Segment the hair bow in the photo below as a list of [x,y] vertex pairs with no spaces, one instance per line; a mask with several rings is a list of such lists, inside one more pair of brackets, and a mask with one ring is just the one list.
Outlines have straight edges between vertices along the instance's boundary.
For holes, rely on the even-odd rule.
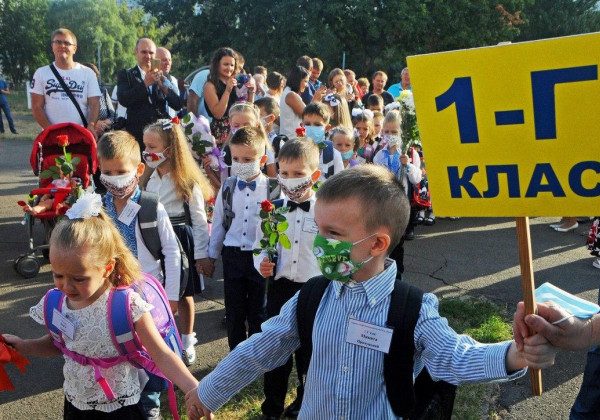
[[334,94],[331,93],[327,95],[322,99],[326,102],[331,106],[333,107],[337,107],[338,106],[340,102],[334,95]]
[[88,192],[84,191],[74,204],[66,211],[65,215],[70,219],[86,219],[86,218],[98,216],[102,207],[102,203],[101,196],[93,192]]
[[400,103],[395,101],[395,102],[390,103],[384,107],[384,110],[386,113],[392,110],[397,110],[401,109],[401,105]]
[[365,115],[367,118],[372,119],[373,119],[374,115],[372,111],[368,109],[357,108],[353,108],[352,111],[352,117],[357,117],[361,115]]
[[172,129],[173,125],[173,121],[170,119],[161,119],[157,122],[160,123],[163,130],[164,131],[169,131]]

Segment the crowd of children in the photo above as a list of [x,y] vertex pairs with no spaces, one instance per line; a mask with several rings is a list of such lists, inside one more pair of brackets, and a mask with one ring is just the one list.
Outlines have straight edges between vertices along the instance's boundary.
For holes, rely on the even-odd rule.
[[[427,196],[422,151],[416,144],[404,148],[399,110],[385,110],[383,96],[365,91],[365,80],[356,79],[354,72],[332,70],[326,90],[317,79],[324,64],[318,59],[303,58],[298,61],[312,67],[295,66],[290,73],[291,87],[279,73],[258,69],[256,102],[227,103],[233,96],[218,96],[235,88],[236,54],[228,53],[215,55],[211,66],[212,102],[224,112],[213,114],[211,150],[194,160],[190,147],[193,142],[182,119],[160,120],[145,127],[141,154],[136,140],[125,131],[108,132],[97,141],[101,180],[107,191],[102,201],[89,191],[75,204],[51,234],[50,257],[55,285],[63,294],[59,312],[44,314],[45,299],[30,310],[33,320],[58,327],[65,344],[65,418],[89,418],[91,412],[121,419],[158,418],[163,379],[160,375],[141,375],[128,359],[105,368],[96,361],[118,356],[106,312],[112,303],[110,290],[137,284],[146,272],[163,283],[167,305],[178,316],[182,359],[170,348],[150,315],[152,307],[135,291],[127,303],[134,331],[161,373],[185,392],[188,415],[194,419],[215,410],[256,377],[264,373],[263,417],[356,418],[366,413],[375,418],[393,418],[406,415],[412,407],[385,392],[384,353],[400,354],[385,321],[395,290],[405,289],[416,312],[414,332],[409,335],[414,356],[400,380],[412,387],[412,372],[426,368],[434,378],[454,383],[511,378],[521,375],[527,365],[538,367],[553,363],[554,351],[543,341],[518,352],[513,342],[486,346],[453,332],[437,312],[437,298],[397,284],[403,270],[403,240],[414,239],[414,227],[426,212],[430,221],[435,221]],[[184,366],[196,362],[196,333],[202,330],[194,327],[194,296],[203,289],[204,276],[212,277],[217,259],[222,260],[227,336],[231,352],[200,385]],[[309,279],[321,276],[330,280],[316,302],[311,348],[301,341],[301,291]],[[4,338],[24,354],[48,356],[60,353],[51,335],[28,341],[8,334]],[[285,399],[294,353],[299,384],[296,400],[286,408]],[[264,220],[277,208],[275,230]],[[213,220],[208,219],[205,204],[214,199]],[[372,346],[360,338],[365,335],[387,344]],[[306,86],[312,89],[311,99],[304,104]],[[210,156],[219,156],[217,166]],[[386,75],[377,73],[377,82]]]

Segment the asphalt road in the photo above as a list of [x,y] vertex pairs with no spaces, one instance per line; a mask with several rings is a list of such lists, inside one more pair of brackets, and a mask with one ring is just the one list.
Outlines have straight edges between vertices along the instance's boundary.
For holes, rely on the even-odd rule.
[[[405,278],[412,283],[443,296],[467,294],[486,297],[513,310],[521,295],[514,220],[492,218],[454,220],[442,219],[433,227],[417,227],[417,240],[407,243],[405,261],[406,267]],[[34,323],[28,316],[28,309],[38,301],[52,284],[47,261],[35,279],[24,279],[15,273],[12,266],[13,260],[27,249],[28,236],[25,227],[20,224],[22,214],[15,201],[23,198],[37,183],[28,165],[30,142],[1,138],[0,143],[0,292],[0,332],[10,332],[26,337],[35,337],[44,334],[44,328]],[[531,227],[536,285],[549,281],[562,288],[592,301],[596,300],[600,277],[600,271],[592,267],[590,257],[584,247],[587,225],[580,225],[579,230],[565,234],[556,233],[546,225],[556,218],[537,218],[531,220]],[[543,372],[544,394],[538,398],[531,397],[527,378],[502,385],[498,402],[503,409],[501,417],[511,419],[561,419],[566,417],[580,385],[586,352],[566,352],[560,354],[554,367]],[[20,375],[12,366],[7,369],[17,391],[0,393],[0,419],[52,419],[61,417],[63,400],[61,389],[62,375],[60,358],[52,359],[32,359],[26,374]],[[198,346],[198,362],[192,369],[201,375],[217,363],[227,352],[225,332],[220,323],[224,314],[222,298],[222,279],[207,280],[207,289],[197,303],[196,329],[200,342]],[[42,232],[37,229],[38,241]]]

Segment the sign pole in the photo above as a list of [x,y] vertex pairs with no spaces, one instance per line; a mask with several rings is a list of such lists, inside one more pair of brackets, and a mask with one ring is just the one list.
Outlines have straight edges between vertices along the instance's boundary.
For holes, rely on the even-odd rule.
[[[526,314],[533,314],[537,312],[534,294],[535,287],[532,260],[531,240],[530,236],[529,217],[516,217],[516,224],[521,274],[521,285]],[[532,391],[533,395],[538,396],[542,395],[542,382],[541,371],[538,369],[530,369],[530,376]]]

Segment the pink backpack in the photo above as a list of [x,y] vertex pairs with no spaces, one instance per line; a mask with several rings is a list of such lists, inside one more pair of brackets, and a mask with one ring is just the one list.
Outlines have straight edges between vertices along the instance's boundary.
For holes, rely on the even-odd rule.
[[65,355],[81,365],[89,365],[93,367],[96,380],[109,400],[117,399],[111,387],[101,373],[100,368],[108,368],[124,362],[128,362],[139,368],[143,369],[150,375],[155,375],[165,380],[165,387],[168,391],[170,409],[174,419],[179,420],[173,384],[162,374],[142,344],[135,330],[131,312],[130,296],[132,291],[137,292],[143,299],[154,307],[150,312],[157,329],[169,348],[181,358],[182,346],[174,318],[170,308],[168,299],[161,283],[149,274],[144,274],[144,279],[129,286],[111,288],[107,304],[107,318],[112,341],[120,356],[108,358],[90,358],[67,349],[61,331],[52,322],[52,316],[54,309],[61,313],[65,295],[58,289],[52,289],[47,292],[44,299],[44,317],[45,323],[55,346]]

